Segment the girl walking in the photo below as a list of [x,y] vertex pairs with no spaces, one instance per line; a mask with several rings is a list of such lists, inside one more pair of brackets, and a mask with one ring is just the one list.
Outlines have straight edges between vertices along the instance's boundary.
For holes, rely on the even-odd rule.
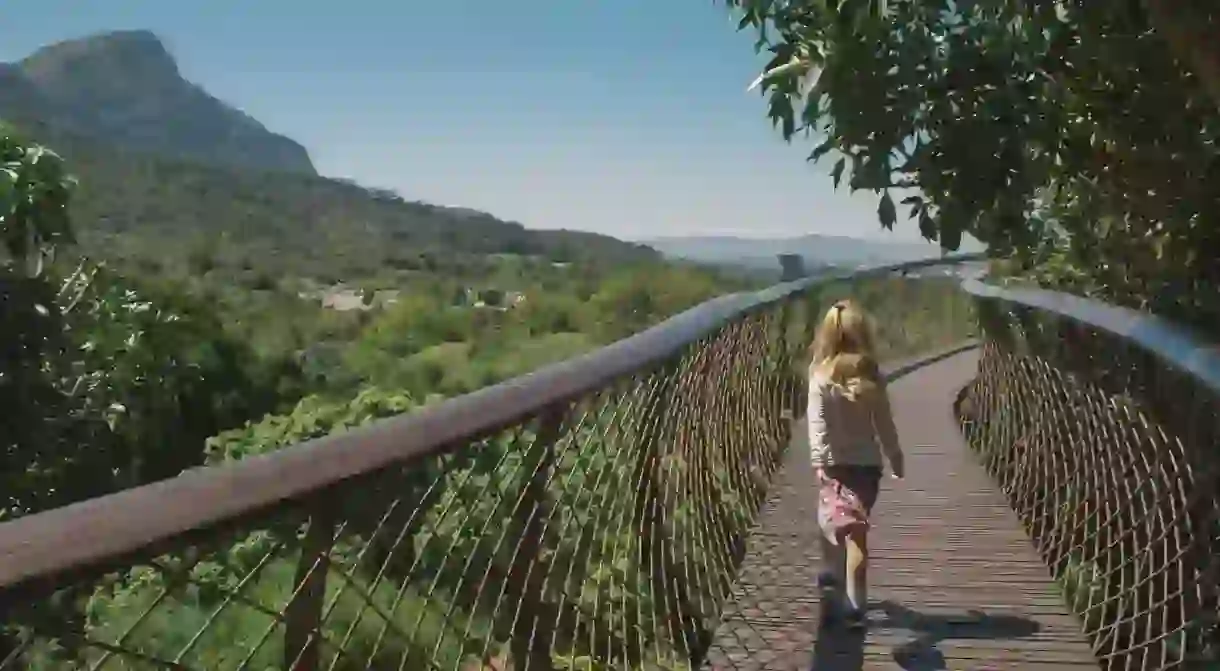
[[894,478],[904,477],[903,454],[899,445],[884,380],[878,366],[868,317],[854,303],[845,300],[835,303],[826,314],[810,347],[811,361],[807,413],[812,465],[816,472],[819,490],[818,519],[821,528],[822,552],[825,569],[819,576],[820,586],[842,592],[824,616],[827,625],[840,617],[846,625],[853,628],[865,626],[864,614],[867,607],[867,576],[869,515],[877,499],[884,466],[887,459]]

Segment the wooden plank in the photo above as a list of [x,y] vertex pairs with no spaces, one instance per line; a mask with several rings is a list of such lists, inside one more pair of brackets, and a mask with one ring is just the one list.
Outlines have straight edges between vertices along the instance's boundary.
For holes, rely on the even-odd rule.
[[797,422],[793,444],[750,541],[748,553],[703,668],[718,671],[775,670],[779,671],[929,669],[1002,671],[1031,668],[1088,670],[1100,668],[1074,617],[1067,610],[1047,571],[1010,508],[965,446],[950,412],[953,395],[972,376],[978,358],[972,351],[933,364],[896,381],[890,388],[896,419],[907,456],[907,480],[887,480],[876,511],[871,545],[869,627],[864,633],[818,629],[822,596],[815,583],[820,563],[813,473],[807,462],[803,420]]

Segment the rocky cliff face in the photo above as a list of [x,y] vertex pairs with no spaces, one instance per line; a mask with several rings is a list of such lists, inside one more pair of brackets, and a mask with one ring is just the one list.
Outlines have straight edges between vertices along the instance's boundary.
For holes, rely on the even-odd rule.
[[43,47],[18,63],[0,64],[0,118],[37,124],[59,131],[92,138],[123,148],[230,167],[317,174],[305,148],[289,138],[273,133],[252,117],[222,102],[180,75],[177,63],[158,37],[149,31],[122,31],[100,34]]

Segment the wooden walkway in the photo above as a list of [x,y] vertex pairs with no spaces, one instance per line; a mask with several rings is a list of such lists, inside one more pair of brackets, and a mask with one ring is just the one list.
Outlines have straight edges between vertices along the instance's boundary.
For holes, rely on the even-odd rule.
[[737,587],[703,668],[714,670],[856,671],[862,669],[922,671],[1098,669],[1090,648],[1011,509],[966,448],[952,416],[953,395],[973,376],[978,354],[972,350],[917,370],[891,384],[897,424],[907,457],[907,478],[902,482],[887,478],[875,514],[876,527],[870,537],[870,610],[868,631],[856,634],[840,628],[818,632],[821,593],[814,582],[821,567],[812,480],[803,420],[750,544]]

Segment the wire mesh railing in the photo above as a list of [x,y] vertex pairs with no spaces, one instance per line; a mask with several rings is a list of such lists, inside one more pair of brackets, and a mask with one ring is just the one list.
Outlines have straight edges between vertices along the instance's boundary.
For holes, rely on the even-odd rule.
[[722,297],[590,355],[412,413],[274,452],[0,525],[0,669],[474,669],[685,669],[695,667],[707,648],[744,553],[749,532],[789,438],[790,420],[803,403],[802,353],[827,302],[846,293],[887,316],[879,337],[887,355],[904,356],[962,341],[971,334],[970,302],[950,277],[904,279],[893,274],[970,260],[954,259],[908,264],[831,280],[793,282],[755,294]]
[[1220,350],[1155,317],[1078,298],[1036,290],[1004,289],[971,281],[964,287],[976,297],[983,344],[978,376],[961,394],[956,409],[967,437],[1016,510],[1083,626],[1104,669],[1220,669],[1220,422]]

